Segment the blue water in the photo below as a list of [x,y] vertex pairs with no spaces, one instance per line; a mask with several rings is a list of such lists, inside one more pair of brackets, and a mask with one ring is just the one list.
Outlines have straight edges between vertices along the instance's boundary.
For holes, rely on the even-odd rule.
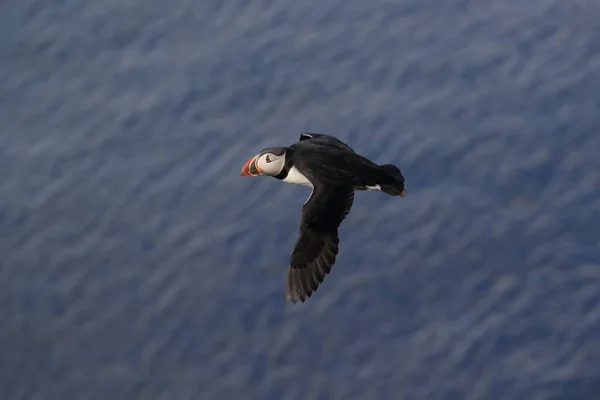
[[[600,28],[600,8],[592,2],[545,0],[529,1],[402,0],[348,1],[84,0],[4,1],[0,7],[0,392],[1,400],[259,399],[264,400],[359,399],[594,400],[600,391]],[[303,305],[283,304],[284,279],[303,204],[311,189],[266,178],[244,178],[238,174],[244,162],[264,147],[292,144],[304,130],[335,135],[375,162],[397,164],[407,178],[406,198],[360,192],[340,231],[341,245],[338,261],[316,295]]]

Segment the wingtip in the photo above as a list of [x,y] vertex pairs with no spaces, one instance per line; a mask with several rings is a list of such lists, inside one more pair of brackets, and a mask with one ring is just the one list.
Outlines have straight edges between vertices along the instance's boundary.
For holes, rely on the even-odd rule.
[[288,274],[286,278],[286,283],[284,301],[286,303],[290,302],[294,304],[301,303],[305,303],[318,289],[318,283],[322,282],[322,279],[316,279],[311,287],[308,281],[308,274],[313,274],[308,270],[299,270],[288,267]]
[[289,292],[286,292],[284,300],[285,305],[286,304],[290,303],[295,304],[297,303],[297,299],[293,296],[291,296]]
[[295,303],[294,299],[292,297],[287,287],[286,290],[284,298],[284,303],[288,304],[291,300],[294,304]]
[[291,282],[290,277],[291,271],[292,273],[291,268],[288,267],[288,271],[287,272],[285,290],[284,303],[289,303],[290,301],[294,304],[296,303],[296,299],[295,298],[292,294],[292,288],[290,284]]

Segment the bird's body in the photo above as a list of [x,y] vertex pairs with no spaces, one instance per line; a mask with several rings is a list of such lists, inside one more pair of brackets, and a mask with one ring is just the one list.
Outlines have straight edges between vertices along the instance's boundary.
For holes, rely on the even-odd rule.
[[400,170],[391,164],[379,165],[358,154],[346,144],[333,136],[311,133],[302,133],[299,141],[288,147],[267,148],[246,162],[241,174],[245,176],[270,175],[285,182],[304,185],[313,189],[303,206],[299,234],[291,255],[286,282],[286,300],[303,302],[314,293],[335,262],[339,243],[338,228],[350,211],[353,204],[355,190],[378,190],[390,195],[404,196],[405,190],[404,186],[405,180]]

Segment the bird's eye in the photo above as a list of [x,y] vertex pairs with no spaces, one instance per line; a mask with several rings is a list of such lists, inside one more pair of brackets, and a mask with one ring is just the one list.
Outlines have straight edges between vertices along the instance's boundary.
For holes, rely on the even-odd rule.
[[269,163],[273,161],[271,160],[269,155],[266,155],[265,161],[267,162],[265,163]]

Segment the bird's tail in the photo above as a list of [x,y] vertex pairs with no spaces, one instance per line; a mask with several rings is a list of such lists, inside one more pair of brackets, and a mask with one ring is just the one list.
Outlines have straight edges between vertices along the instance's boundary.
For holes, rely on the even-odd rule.
[[404,196],[405,192],[405,179],[401,171],[397,166],[390,164],[384,164],[379,167],[394,179],[393,183],[381,185],[381,191],[389,195],[398,196]]

